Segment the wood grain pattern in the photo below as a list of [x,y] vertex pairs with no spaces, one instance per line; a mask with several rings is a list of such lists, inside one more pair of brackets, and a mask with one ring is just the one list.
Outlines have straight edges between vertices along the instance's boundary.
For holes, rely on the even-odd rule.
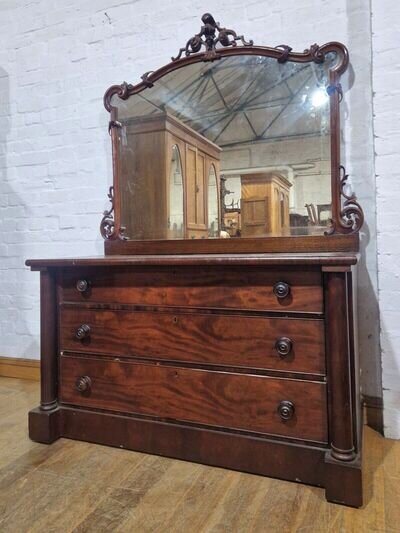
[[195,130],[190,127],[173,115],[166,112],[161,112],[154,115],[149,115],[125,118],[123,123],[126,124],[130,134],[136,134],[144,132],[167,131],[172,136],[185,142],[191,142],[197,147],[211,158],[219,159],[222,149],[216,144],[211,141]]
[[219,156],[221,149],[183,123],[166,113],[153,116],[134,118],[123,120],[127,140],[119,151],[120,156],[121,196],[121,223],[125,230],[124,235],[133,240],[161,240],[170,238],[171,223],[169,206],[172,147],[177,145],[180,154],[183,185],[182,195],[183,229],[182,237],[188,238],[188,228],[197,230],[203,238],[207,237],[206,177],[207,177],[206,159],[212,161],[217,169],[219,166]]
[[[119,448],[114,429],[103,420],[99,421],[97,434],[106,433],[114,448],[62,438],[50,446],[44,446],[30,441],[26,434],[26,411],[39,402],[39,383],[0,377],[0,527],[1,531],[41,533],[47,531],[84,533],[106,531],[134,531],[137,524],[148,523],[170,533],[224,531],[250,531],[254,533],[302,531],[306,532],[345,531],[350,533],[397,532],[400,519],[400,441],[385,439],[370,428],[365,427],[365,504],[360,510],[326,503],[322,489],[274,479],[134,452]],[[301,475],[313,472],[303,466],[312,461],[302,452],[306,449],[309,457],[314,450],[293,446],[285,448],[285,459],[293,474],[304,480]],[[259,453],[255,450],[261,439],[253,439],[253,448],[242,457],[256,464],[256,456],[260,464],[274,463],[268,459],[279,456],[280,443],[268,443],[276,447]],[[184,447],[188,454],[204,445],[200,437],[194,436],[192,446]],[[323,470],[317,458],[313,463],[314,483]],[[143,431],[132,432],[137,438],[146,439]],[[227,459],[238,453],[233,443]],[[209,451],[212,456],[222,446],[216,444]],[[79,423],[83,432],[88,424],[87,418]],[[161,446],[167,441],[164,435],[158,441]],[[96,413],[87,413],[91,416],[102,416]],[[71,409],[70,418],[76,420]],[[292,448],[296,453],[289,457]]]
[[[348,368],[357,370],[352,331],[335,326],[351,315],[350,280],[346,290],[329,290],[329,279],[350,279],[357,257],[352,254],[259,254],[227,257],[218,254],[205,256],[151,256],[56,260],[47,266],[47,271],[56,274],[57,291],[50,290],[52,305],[45,308],[49,318],[43,329],[50,327],[52,373],[47,379],[56,396],[61,392],[63,401],[51,417],[37,409],[30,413],[30,437],[39,442],[49,442],[61,436],[88,440],[225,467],[325,486],[328,500],[356,506],[361,504],[361,449],[354,447],[354,460],[346,462],[349,455],[340,443],[342,435],[361,435],[360,420],[349,408],[360,400],[356,380],[345,377]],[[313,346],[306,323],[324,323],[330,335],[326,340],[327,364],[326,376],[282,370],[235,366],[230,362],[237,346],[258,367],[261,352],[273,332],[272,324],[298,324],[302,321],[306,345]],[[53,356],[60,348],[57,323],[67,309],[76,309],[82,319],[94,314],[94,332],[109,349],[118,342],[118,352],[85,353],[81,350],[65,352],[59,376],[54,375]],[[125,350],[151,350],[155,342],[168,359],[134,355],[124,359]],[[173,319],[179,333],[171,339],[168,322],[156,323],[155,314]],[[335,408],[329,412],[333,423],[329,426],[325,380],[329,387],[331,401],[337,388]],[[130,317],[137,312],[139,327],[126,327],[121,317]],[[350,388],[350,395],[340,395],[344,375]],[[33,268],[46,272],[45,261],[30,262]],[[117,340],[104,338],[109,321]],[[236,330],[236,346],[224,332],[229,329]],[[225,366],[203,361],[226,357]],[[341,364],[329,361],[334,346]],[[271,326],[270,333],[261,329],[267,321]],[[336,458],[332,459],[330,441],[335,447]],[[183,356],[180,360],[171,359],[177,351]],[[282,351],[289,344],[283,340]],[[292,289],[288,298],[288,283]]]
[[261,237],[269,233],[275,236],[290,232],[289,205],[289,191],[291,184],[286,178],[278,172],[256,172],[241,176],[241,210],[242,230],[241,237]]
[[258,238],[216,239],[208,239],[161,241],[132,241],[110,240],[104,242],[105,255],[111,255],[160,254],[206,254],[221,253],[230,254],[241,253],[245,254],[260,253],[275,253],[328,252],[359,252],[359,234],[348,235],[269,237]]
[[[240,268],[206,267],[201,268],[179,267],[167,269],[148,266],[144,268],[120,268],[116,269],[84,268],[64,271],[59,282],[62,287],[61,301],[72,301],[79,302],[86,301],[129,304],[199,307],[258,310],[289,311],[323,313],[323,299],[321,273],[317,268],[299,271],[294,269],[270,269],[256,268],[244,270]],[[291,288],[289,296],[280,300],[274,294],[273,285],[281,280],[289,284]],[[76,289],[76,282],[80,279],[87,279],[92,286],[87,294],[80,294]]]
[[28,259],[25,264],[33,270],[39,270],[50,267],[108,267],[129,266],[133,267],[142,266],[219,266],[230,267],[234,266],[249,267],[279,267],[320,266],[348,266],[357,264],[357,255],[353,253],[338,252],[334,253],[330,252],[316,253],[292,250],[291,253],[260,253],[260,251],[248,254],[232,253],[228,255],[219,253],[207,254],[194,254],[182,255],[177,252],[172,255],[156,255],[152,254],[142,255],[122,255],[64,258],[40,259]]
[[57,345],[57,316],[56,275],[54,271],[49,269],[40,272],[40,312],[41,334],[40,338],[41,354],[40,362],[41,386],[41,398],[40,407],[43,411],[57,408],[57,378],[58,368]]
[[[128,128],[126,132],[127,139],[126,144],[122,144],[120,151],[121,186],[121,223],[125,229],[126,235],[134,239],[167,239],[168,223],[168,215],[167,206],[169,175],[171,154],[165,154],[166,144],[165,133],[157,131],[146,134],[131,135]],[[158,157],[153,157],[154,153],[158,153]]]
[[293,442],[289,445],[280,441],[257,436],[243,435],[226,431],[218,431],[164,421],[156,421],[110,412],[102,412],[75,407],[64,407],[62,408],[63,428],[63,436],[74,439],[83,440],[169,457],[215,466],[294,481],[299,481],[318,486],[324,486],[324,459],[325,449],[317,446],[310,446]]
[[[321,383],[278,379],[256,376],[197,370],[176,367],[109,361],[100,359],[62,356],[61,360],[60,383],[61,402],[87,407],[147,415],[176,420],[284,436],[322,442],[327,441],[325,385]],[[282,421],[276,411],[281,400],[291,400],[295,405],[295,414],[291,420]],[[78,376],[89,376],[92,383],[90,394],[81,395],[74,387]]]
[[354,398],[354,385],[352,381],[354,373],[353,364],[353,344],[351,340],[353,325],[349,323],[349,308],[342,309],[338,306],[338,302],[344,302],[349,297],[348,290],[349,277],[347,273],[334,272],[325,274],[325,293],[327,312],[327,364],[329,369],[328,392],[328,403],[330,422],[330,442],[332,450],[332,456],[337,459],[345,461],[352,461],[356,456],[357,426],[356,414],[358,399]]
[[[70,306],[61,308],[60,337],[60,350],[65,351],[112,354],[120,357],[133,356],[180,361],[297,372],[324,374],[325,366],[324,324],[322,320],[309,320],[278,318],[269,318],[207,314],[191,314],[164,312],[116,311],[79,308]],[[276,350],[275,343],[279,337],[287,337],[292,340],[293,348],[287,356],[281,357]],[[90,336],[82,341],[77,339],[75,335],[77,329],[82,323],[90,326]]]

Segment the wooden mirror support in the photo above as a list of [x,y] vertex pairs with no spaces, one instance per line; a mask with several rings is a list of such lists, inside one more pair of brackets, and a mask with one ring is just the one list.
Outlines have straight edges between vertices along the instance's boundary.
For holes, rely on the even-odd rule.
[[[200,253],[230,253],[320,251],[357,251],[359,244],[358,233],[363,223],[364,217],[362,209],[355,196],[346,192],[348,175],[341,164],[340,153],[340,105],[343,95],[340,78],[347,68],[349,60],[347,48],[339,42],[332,42],[319,46],[315,43],[301,53],[294,52],[291,47],[284,45],[273,47],[257,46],[232,30],[222,28],[209,13],[202,16],[203,25],[200,32],[189,40],[172,61],[155,71],[147,72],[142,76],[142,81],[136,85],[125,83],[111,86],[104,95],[104,106],[110,114],[109,129],[112,142],[113,174],[113,185],[109,190],[110,209],[105,211],[100,226],[101,234],[105,240],[105,254]],[[128,240],[124,234],[124,228],[121,219],[121,192],[120,181],[121,177],[120,150],[121,139],[119,132],[121,125],[118,119],[118,110],[112,103],[113,96],[125,100],[152,87],[167,74],[200,62],[213,62],[225,57],[242,56],[262,56],[275,59],[280,65],[289,62],[323,64],[330,53],[334,53],[337,57],[329,69],[329,82],[326,88],[330,103],[331,216],[324,235],[271,237],[256,239],[248,238],[232,241],[222,240],[176,240],[172,241],[150,240]],[[221,211],[224,212],[225,204],[221,203]]]
[[[339,78],[349,64],[346,47],[334,41],[321,47],[313,45],[303,53],[295,53],[288,46],[260,47],[216,23],[212,16],[206,13],[200,33],[191,38],[167,66],[143,76],[141,84],[112,86],[103,100],[111,114],[109,128],[112,139],[114,183],[109,192],[111,207],[105,212],[100,226],[107,250],[102,257],[28,260],[26,264],[41,275],[41,402],[29,415],[29,435],[34,441],[50,444],[61,436],[324,487],[328,501],[356,507],[362,506],[362,416],[357,349],[355,270],[357,266],[358,233],[364,217],[356,198],[346,192],[347,173],[340,164],[339,137],[339,105],[342,94]],[[331,204],[325,201],[305,205],[297,216],[317,225],[328,209],[332,214],[325,234],[254,238],[255,234],[275,228],[283,233],[288,226],[291,182],[282,175],[266,171],[259,173],[264,199],[247,194],[256,175],[243,177],[241,214],[234,203],[226,203],[231,185],[217,178],[223,159],[218,146],[166,112],[128,124],[134,131],[147,131],[157,123],[158,135],[152,146],[159,173],[149,172],[143,161],[134,160],[141,177],[140,187],[149,179],[158,184],[152,190],[165,202],[153,226],[140,227],[132,211],[126,219],[133,233],[153,236],[157,230],[160,240],[128,240],[121,221],[121,163],[119,155],[122,128],[112,98],[122,102],[161,81],[161,77],[204,61],[207,68],[226,56],[267,56],[272,72],[289,62],[322,64],[331,51],[337,58],[329,72],[330,111],[325,108],[326,123],[330,115],[330,146],[324,137],[324,146],[331,164]],[[189,188],[199,196],[187,209],[187,162],[190,149],[193,166],[199,162],[201,182],[192,181]],[[145,205],[130,197],[137,213],[144,219],[154,198],[146,190]],[[240,213],[244,237],[231,238]],[[329,196],[329,164],[325,165],[325,192]],[[275,198],[275,218],[268,203]]]

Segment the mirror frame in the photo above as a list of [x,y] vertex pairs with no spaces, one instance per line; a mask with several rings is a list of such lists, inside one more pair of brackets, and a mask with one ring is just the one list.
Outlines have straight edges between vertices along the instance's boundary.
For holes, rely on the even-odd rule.
[[[157,70],[147,72],[141,76],[142,81],[136,85],[125,83],[111,86],[104,95],[104,106],[110,114],[109,129],[112,142],[112,154],[113,184],[110,188],[108,195],[111,205],[109,210],[104,211],[99,230],[105,241],[105,255],[120,254],[233,253],[301,252],[359,251],[359,232],[364,220],[363,211],[355,195],[345,192],[348,176],[340,161],[340,103],[344,97],[339,79],[349,65],[349,56],[347,48],[339,42],[330,42],[321,46],[314,44],[301,53],[292,51],[291,47],[282,44],[276,47],[257,46],[251,41],[247,41],[233,30],[221,27],[210,14],[206,13],[202,18],[203,25],[199,33],[192,37],[170,62]],[[291,61],[298,63],[324,63],[326,55],[331,52],[336,53],[336,59],[329,71],[329,83],[326,88],[330,101],[331,173],[331,188],[332,212],[329,226],[324,235],[307,236],[267,237],[235,239],[173,240],[136,241],[125,238],[121,223],[120,172],[119,149],[120,136],[119,131],[122,125],[118,120],[118,109],[111,104],[112,97],[116,96],[124,100],[153,86],[160,78],[173,71],[195,63],[215,61],[223,57],[246,55],[263,56],[276,59],[281,64]],[[222,189],[220,198],[224,198]]]

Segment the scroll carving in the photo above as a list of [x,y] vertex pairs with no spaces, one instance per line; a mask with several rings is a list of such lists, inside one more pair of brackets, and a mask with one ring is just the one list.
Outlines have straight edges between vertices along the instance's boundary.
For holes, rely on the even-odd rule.
[[108,195],[107,195],[111,203],[110,209],[103,212],[103,217],[100,224],[100,231],[103,239],[110,239],[113,237],[115,230],[114,218],[113,214],[114,210],[114,187],[110,186]]
[[292,49],[290,46],[286,45],[280,45],[275,47],[278,50],[282,50],[282,53],[279,58],[278,56],[277,62],[282,64],[287,62],[289,58],[289,55],[292,50]]
[[323,63],[325,60],[325,56],[324,52],[320,46],[315,43],[310,46],[310,48],[305,50],[304,53],[310,55],[315,63]]
[[204,25],[201,28],[200,32],[188,40],[185,47],[181,48],[177,56],[171,58],[173,62],[180,59],[183,53],[187,56],[200,52],[202,47],[205,47],[205,59],[210,60],[216,57],[216,48],[217,44],[221,44],[224,47],[237,47],[237,41],[239,41],[246,46],[252,46],[254,41],[247,42],[244,38],[244,36],[238,36],[236,32],[232,29],[222,28],[210,13],[205,13],[201,19]]
[[140,77],[145,85],[149,88],[153,87],[154,84],[148,79],[150,74],[152,74],[153,71],[149,71],[145,73]]
[[[294,52],[290,46],[282,44],[274,48],[254,46],[253,41],[246,41],[243,36],[238,36],[234,30],[222,28],[209,13],[202,16],[203,25],[199,33],[189,39],[185,46],[179,50],[178,55],[168,64],[155,71],[149,71],[141,76],[141,82],[134,86],[124,81],[121,85],[113,85],[107,90],[104,96],[104,106],[108,112],[115,113],[115,108],[110,104],[114,95],[123,100],[148,88],[153,87],[155,82],[163,76],[179,68],[181,61],[195,62],[212,60],[227,55],[235,55],[232,49],[236,48],[238,54],[259,55],[274,58],[281,64],[288,62],[286,61],[323,63],[327,53],[332,52],[336,53],[338,57],[333,69],[335,74],[339,75],[346,70],[348,63],[348,52],[345,46],[337,42],[331,42],[321,46],[314,44],[301,53]],[[332,91],[341,89],[333,83],[329,88]],[[237,47],[237,41],[241,41],[243,46]],[[206,48],[204,52],[200,53],[202,48]],[[221,47],[217,48],[218,43]]]
[[344,202],[339,208],[339,213],[332,213],[331,226],[325,233],[327,235],[338,233],[346,234],[358,232],[362,227],[364,220],[364,213],[354,193],[348,195],[345,191],[345,187],[347,184],[348,174],[346,174],[345,166],[339,166],[339,192],[340,198],[344,197]]
[[107,111],[111,112],[111,100],[114,95],[117,95],[120,99],[124,100],[128,99],[131,93],[133,86],[124,81],[121,85],[114,85],[109,88],[106,92],[104,96],[104,105]]
[[123,234],[125,229],[121,227],[117,233],[115,228],[114,213],[114,187],[110,186],[108,194],[109,201],[111,202],[111,206],[109,210],[105,210],[103,213],[103,217],[100,224],[100,232],[104,240],[111,240],[117,238],[124,240],[127,238]]

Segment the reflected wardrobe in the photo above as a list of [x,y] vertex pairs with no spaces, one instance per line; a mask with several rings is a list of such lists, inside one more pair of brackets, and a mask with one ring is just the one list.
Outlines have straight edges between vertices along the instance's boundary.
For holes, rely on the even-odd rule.
[[218,179],[221,149],[178,119],[166,113],[162,113],[143,117],[136,117],[126,121],[125,138],[122,146],[123,156],[121,160],[122,174],[127,177],[123,182],[123,188],[121,198],[123,210],[126,214],[125,225],[125,235],[133,239],[146,240],[218,237],[219,233],[219,209],[218,205],[219,191]]

